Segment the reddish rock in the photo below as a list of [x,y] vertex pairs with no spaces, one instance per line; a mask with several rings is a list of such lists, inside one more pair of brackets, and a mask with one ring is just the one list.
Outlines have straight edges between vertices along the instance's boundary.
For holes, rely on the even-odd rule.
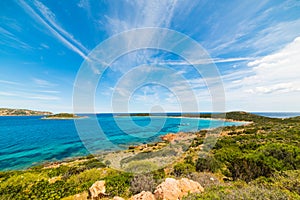
[[130,200],[155,200],[155,197],[151,192],[147,191],[148,192],[143,191],[142,192],[131,197]]
[[181,178],[183,179],[179,180],[179,186],[181,189],[182,193],[186,194],[191,193],[197,193],[204,192],[204,188],[197,182],[192,180],[190,180],[186,178]]
[[157,186],[157,187],[154,193],[156,199],[169,200],[175,200],[182,199],[182,197],[187,195],[190,193],[199,193],[204,191],[203,187],[197,182],[184,178],[180,180],[178,180],[171,178],[167,178],[164,182]]
[[174,134],[171,133],[163,136],[161,136],[161,138],[164,142],[165,141],[171,142],[171,141],[175,140],[177,136]]

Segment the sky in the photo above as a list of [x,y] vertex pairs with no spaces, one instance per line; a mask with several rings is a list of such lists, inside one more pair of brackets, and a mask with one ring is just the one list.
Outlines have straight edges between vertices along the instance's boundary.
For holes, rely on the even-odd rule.
[[[229,0],[219,1],[211,0],[187,1],[173,0],[116,0],[28,1],[11,1],[5,0],[0,2],[0,107],[15,108],[23,108],[56,112],[72,112],[74,84],[80,68],[89,58],[94,49],[104,41],[125,31],[150,27],[164,28],[176,31],[187,36],[201,45],[218,70],[225,96],[225,111],[241,110],[253,112],[257,111],[268,112],[273,111],[300,112],[300,0],[259,0],[247,1]],[[119,56],[102,74],[95,68],[94,73],[100,77],[94,96],[96,112],[114,112],[113,93],[121,93],[119,84],[131,86],[137,83],[132,78],[147,72],[154,77],[162,76],[162,79],[171,83],[167,87],[161,84],[151,83],[134,87],[128,102],[128,112],[148,112],[156,109],[170,112],[185,111],[214,111],[212,104],[213,98],[208,84],[192,65],[179,55],[159,49],[142,49]],[[193,110],[191,101],[196,102],[199,110]],[[150,40],[154,38],[143,36],[139,36]],[[190,96],[192,90],[196,100]],[[182,82],[177,81],[178,76],[182,78]],[[118,46],[109,48],[118,50]],[[191,91],[186,91],[187,86]]]

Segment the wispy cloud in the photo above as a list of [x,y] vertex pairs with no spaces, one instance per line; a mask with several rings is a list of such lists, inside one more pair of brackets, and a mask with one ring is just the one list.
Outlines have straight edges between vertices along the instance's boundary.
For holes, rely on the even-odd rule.
[[45,100],[49,101],[54,100],[60,100],[60,98],[56,96],[44,95],[34,95],[32,96],[26,96],[24,97],[30,99]]
[[45,6],[45,5],[38,1],[34,1],[34,4],[38,12],[34,11],[36,10],[24,1],[22,0],[18,2],[26,12],[29,13],[32,18],[44,26],[53,36],[67,47],[78,54],[83,58],[86,59],[87,57],[87,53],[90,51],[87,49],[69,33],[59,25],[56,21],[54,13],[52,13],[50,9]]
[[46,80],[35,78],[32,79],[35,84],[39,87],[50,87],[57,86],[57,84],[55,84]]
[[47,101],[56,100],[60,100],[60,97],[58,96],[50,95],[46,95],[40,94],[33,92],[22,92],[18,91],[10,92],[2,92],[1,90],[0,95],[0,96],[5,97],[14,97],[12,98],[18,97],[20,99],[30,99],[43,100]]
[[280,48],[284,47],[286,44],[291,42],[296,37],[300,36],[299,29],[300,31],[300,19],[296,20],[292,20],[292,21],[281,22],[279,23],[270,27],[268,27],[260,31],[257,35],[257,36],[245,43],[245,45],[251,45],[257,52],[254,54],[258,54],[263,52],[267,52],[269,53],[274,52],[274,49],[277,50]]
[[23,85],[21,83],[17,82],[4,80],[0,80],[0,85],[2,83],[3,84],[16,85]]
[[233,62],[248,61],[254,60],[257,58],[246,58],[248,57],[242,58],[243,57],[239,58],[220,58],[204,59],[196,60],[191,62],[181,61],[171,60],[167,61],[163,61],[156,63],[154,61],[154,64],[163,65],[193,65],[202,64],[219,63],[229,63]]
[[39,90],[36,92],[43,93],[56,94],[62,93],[60,91],[52,90]]
[[204,45],[213,56],[218,56],[229,52],[237,54],[250,56],[252,57],[263,56],[275,52],[282,48],[288,43],[292,41],[295,37],[299,36],[300,22],[299,17],[296,16],[287,18],[288,14],[283,14],[283,12],[288,12],[293,9],[293,10],[300,9],[299,4],[292,1],[273,2],[271,6],[267,5],[271,2],[268,0],[264,0],[255,5],[251,2],[243,2],[238,5],[229,13],[222,16],[222,20],[220,20],[220,16],[212,14],[209,23],[213,24],[210,36],[203,41]]
[[90,1],[88,0],[80,0],[78,4],[76,5],[81,8],[82,8],[86,11],[89,18],[93,17],[92,16]]
[[[19,39],[18,37],[8,30],[2,27],[0,27],[0,38],[5,38],[2,40],[0,40],[0,45],[10,46],[11,47],[17,49],[24,49],[26,50],[31,49],[31,46],[24,42]],[[7,52],[2,52],[5,53]],[[0,50],[2,50],[1,48]]]
[[136,0],[134,1],[127,1],[126,4],[127,7],[130,11],[129,16],[124,16],[123,20],[119,15],[106,16],[107,22],[106,30],[110,34],[114,34],[118,33],[135,28],[152,27],[168,27],[170,26],[175,9],[176,8],[177,0],[172,0],[162,1],[158,0],[146,1],[140,1]]
[[3,96],[19,96],[15,94],[16,93],[8,92],[0,92],[0,95]]

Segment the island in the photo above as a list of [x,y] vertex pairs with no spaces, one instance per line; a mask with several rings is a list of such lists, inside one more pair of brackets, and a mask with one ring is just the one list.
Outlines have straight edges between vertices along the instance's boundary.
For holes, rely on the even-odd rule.
[[87,116],[80,116],[70,113],[57,113],[59,114],[48,115],[44,117],[40,118],[43,119],[47,120],[50,119],[64,119],[62,120],[69,119],[76,119],[87,118]]
[[0,116],[37,116],[50,115],[54,114],[52,112],[44,111],[37,111],[26,109],[20,109],[4,108],[0,108]]

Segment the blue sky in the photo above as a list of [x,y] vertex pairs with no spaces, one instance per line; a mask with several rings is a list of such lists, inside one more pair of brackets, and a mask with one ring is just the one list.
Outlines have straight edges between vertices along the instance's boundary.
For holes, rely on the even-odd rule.
[[[40,110],[49,110],[55,112],[72,112],[72,98],[74,81],[82,63],[93,49],[103,41],[116,34],[136,28],[153,27],[168,28],[185,34],[198,42],[207,52],[215,63],[221,75],[226,97],[226,110],[265,111],[300,111],[300,2],[296,0],[265,0],[243,1],[234,0],[216,1],[195,1],[191,0],[181,1],[154,0],[150,1],[119,0],[37,1],[11,1],[5,0],[0,3],[0,107],[21,108]],[[183,76],[191,86],[196,95],[200,111],[211,111],[211,96],[203,80],[188,63],[178,56],[159,50],[144,49],[121,56],[103,73],[95,95],[95,111],[100,112],[112,112],[111,96],[119,80],[135,67],[144,64],[159,63],[170,68]],[[146,112],[159,105],[166,111],[180,111],[177,94],[172,93],[170,88],[166,88],[156,84],[149,84],[136,89],[128,103],[130,112]],[[187,99],[182,101],[188,101],[190,96],[186,95]]]

